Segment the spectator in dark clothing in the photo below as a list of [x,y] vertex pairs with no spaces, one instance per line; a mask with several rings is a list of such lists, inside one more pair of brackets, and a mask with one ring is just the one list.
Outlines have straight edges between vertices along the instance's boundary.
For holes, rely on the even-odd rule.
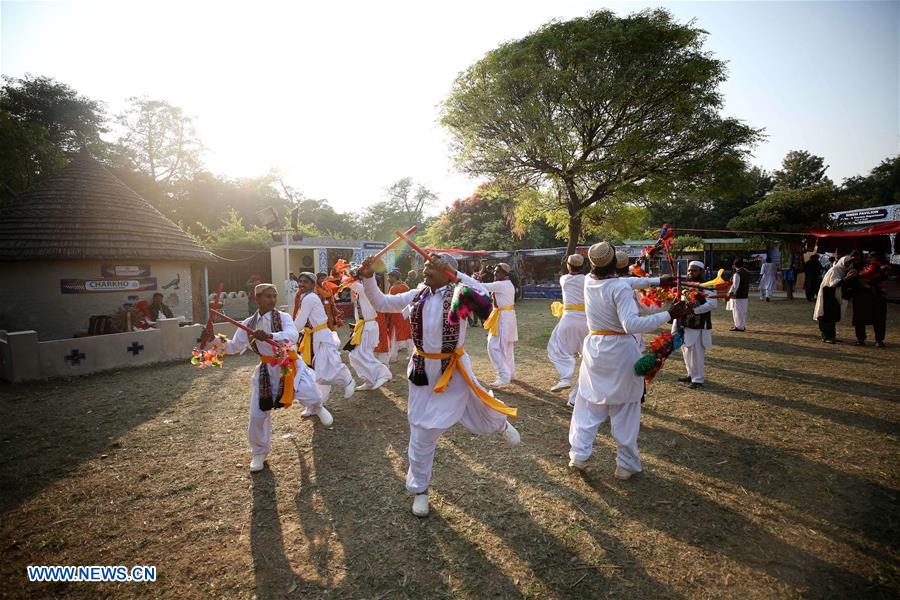
[[864,346],[867,336],[866,327],[872,325],[874,329],[876,347],[885,347],[884,341],[886,330],[887,303],[884,285],[888,274],[888,266],[878,254],[871,254],[867,264],[863,264],[861,257],[856,258],[855,265],[859,272],[853,276],[848,276],[845,285],[845,290],[853,308],[852,322],[854,326],[858,346]]
[[813,302],[816,298],[821,281],[822,275],[822,270],[819,253],[814,252],[804,263],[803,268],[805,279],[804,285],[806,297],[809,302]]
[[163,294],[158,292],[152,295],[152,302],[147,306],[154,321],[159,319],[161,316],[167,318],[173,318],[173,314],[171,310],[167,305],[163,303]]

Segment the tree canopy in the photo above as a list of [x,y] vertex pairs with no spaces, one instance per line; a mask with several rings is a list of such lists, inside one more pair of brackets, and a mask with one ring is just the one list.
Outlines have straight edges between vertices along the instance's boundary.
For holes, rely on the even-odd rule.
[[759,136],[759,131],[718,113],[723,101],[717,86],[725,80],[725,65],[702,49],[705,32],[689,24],[678,24],[666,10],[648,10],[621,18],[610,11],[599,11],[585,18],[550,23],[522,39],[500,45],[460,74],[443,106],[442,122],[451,133],[458,165],[464,172],[508,181],[520,187],[538,188],[567,213],[570,252],[581,239],[584,210],[596,204],[611,202],[630,187],[651,181],[659,184],[692,180],[712,171],[723,160],[743,156]]

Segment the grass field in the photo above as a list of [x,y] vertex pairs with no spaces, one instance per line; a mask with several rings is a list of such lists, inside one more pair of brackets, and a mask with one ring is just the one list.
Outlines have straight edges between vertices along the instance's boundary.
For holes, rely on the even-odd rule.
[[[519,304],[518,380],[498,396],[520,409],[521,447],[509,448],[498,434],[481,439],[455,427],[438,445],[429,519],[413,518],[403,486],[407,442],[405,365],[395,364],[395,379],[381,390],[333,400],[334,429],[301,418],[297,407],[275,416],[274,447],[266,471],[250,476],[245,432],[251,356],[228,358],[224,370],[197,372],[186,362],[66,380],[1,387],[0,468],[3,597],[96,597],[419,598],[776,597],[896,597],[900,591],[900,535],[898,433],[900,429],[900,309],[890,305],[887,348],[824,345],[819,341],[810,303],[798,301],[752,302],[747,333],[729,333],[730,312],[714,312],[714,347],[708,355],[706,388],[692,392],[674,380],[685,372],[677,355],[648,390],[639,441],[645,472],[625,483],[613,479],[614,447],[604,425],[585,475],[566,469],[568,410],[564,395],[547,392],[556,379],[544,351],[553,323],[546,301]],[[156,565],[159,581],[151,584],[28,584],[24,566],[37,565]],[[468,347],[480,379],[493,381],[481,330],[469,334]],[[838,336],[850,338],[850,325],[842,323]]]

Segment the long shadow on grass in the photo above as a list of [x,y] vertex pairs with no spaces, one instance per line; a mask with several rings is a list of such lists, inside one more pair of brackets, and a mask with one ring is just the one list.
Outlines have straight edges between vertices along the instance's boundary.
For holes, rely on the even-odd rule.
[[[889,588],[826,562],[820,558],[793,546],[734,511],[698,493],[686,485],[657,477],[651,472],[646,472],[624,485],[611,480],[606,476],[596,477],[589,471],[583,478],[602,498],[625,516],[707,552],[716,553],[792,585],[805,595],[812,597],[894,597]],[[709,584],[715,583],[717,578],[711,573]]]
[[800,512],[809,514],[834,526],[858,532],[870,540],[894,550],[900,547],[900,525],[896,514],[897,492],[866,479],[850,475],[797,454],[728,433],[692,420],[677,417],[646,408],[645,413],[662,421],[682,426],[715,440],[715,444],[711,445],[673,429],[642,426],[642,435],[653,438],[663,447],[664,442],[675,442],[687,450],[677,455],[666,455],[666,459],[677,463],[679,457],[686,468],[735,484],[772,499],[790,504]]
[[[706,357],[706,363],[715,367],[768,379],[772,378],[795,384],[803,385],[818,389],[824,389],[843,394],[849,394],[887,400],[900,401],[900,386],[883,384],[869,381],[861,382],[846,379],[801,373],[768,365],[760,365],[713,356]],[[891,366],[885,364],[884,369],[885,374],[890,374]],[[839,360],[839,356],[834,357]]]
[[284,537],[281,531],[281,520],[278,516],[278,504],[275,494],[275,477],[268,467],[253,475],[253,508],[250,517],[250,551],[253,556],[253,575],[256,581],[256,596],[262,600],[285,597],[294,584],[294,573],[284,553]]
[[782,357],[790,357],[789,360],[807,359],[834,361],[835,365],[851,363],[876,365],[877,355],[870,358],[852,355],[837,351],[833,346],[821,345],[813,347],[766,339],[760,340],[755,340],[747,334],[739,334],[735,335],[722,335],[716,336],[714,343],[719,346],[732,348],[740,350],[751,350],[760,351]]
[[[0,457],[0,514],[14,509],[30,497],[71,472],[81,463],[109,451],[114,440],[141,424],[154,418],[189,390],[197,381],[215,375],[211,373],[197,374],[193,377],[185,377],[183,372],[191,367],[180,365],[157,365],[93,375],[69,381],[60,380],[0,386],[0,441],[3,449]],[[88,383],[105,393],[99,394],[78,393]]]
[[754,401],[761,402],[787,409],[796,410],[831,421],[838,425],[863,429],[875,433],[890,436],[897,436],[900,432],[900,424],[865,414],[834,408],[821,406],[808,402],[787,397],[768,395],[746,390],[729,387],[717,382],[705,388],[710,393],[730,400],[739,399],[748,399]]
[[[376,598],[386,594],[418,598],[450,596],[464,590],[483,596],[497,595],[507,597],[520,595],[513,582],[489,561],[482,550],[464,538],[435,510],[428,519],[418,519],[410,513],[411,498],[404,490],[403,473],[407,467],[406,448],[409,433],[406,416],[384,390],[365,394],[335,409],[335,433],[315,430],[312,450],[318,489],[325,504],[324,511],[332,521],[328,524],[320,517],[315,525],[303,532],[306,537],[329,534],[333,530],[343,548],[346,577],[334,590],[337,595]],[[301,489],[298,499],[299,518],[303,519],[311,507],[306,493]],[[406,394],[406,386],[401,380],[387,385],[396,394]]]

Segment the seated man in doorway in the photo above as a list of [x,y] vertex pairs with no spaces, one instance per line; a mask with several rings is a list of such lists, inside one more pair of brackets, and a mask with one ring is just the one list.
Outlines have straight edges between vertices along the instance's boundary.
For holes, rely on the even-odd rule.
[[154,321],[163,318],[173,318],[173,314],[170,308],[165,304],[163,302],[164,295],[159,292],[153,294],[151,303],[147,306]]

